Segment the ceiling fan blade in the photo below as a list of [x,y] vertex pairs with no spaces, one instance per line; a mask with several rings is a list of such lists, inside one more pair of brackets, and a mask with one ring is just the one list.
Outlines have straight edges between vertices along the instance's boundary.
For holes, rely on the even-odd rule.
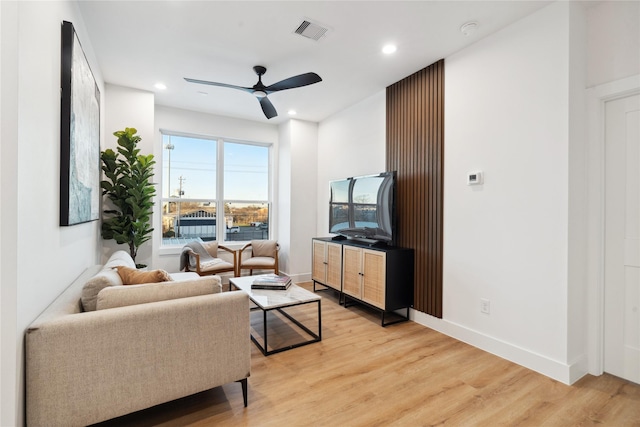
[[310,85],[322,81],[321,77],[315,73],[310,72],[285,79],[279,82],[273,84],[265,88],[266,92],[268,93]]
[[277,113],[275,108],[273,105],[266,96],[265,97],[259,98],[259,101],[263,111],[265,115],[268,119],[270,119],[277,116]]
[[229,88],[241,90],[251,93],[255,90],[252,88],[243,87],[229,84],[199,80],[188,78],[184,78],[187,82],[216,86]]

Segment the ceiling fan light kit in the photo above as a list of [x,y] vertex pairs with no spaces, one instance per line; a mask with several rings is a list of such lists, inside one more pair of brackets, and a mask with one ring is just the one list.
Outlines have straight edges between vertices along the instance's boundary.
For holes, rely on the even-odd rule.
[[258,82],[252,87],[245,87],[223,83],[185,78],[186,82],[224,87],[241,90],[253,94],[258,99],[267,120],[277,116],[276,109],[268,99],[268,95],[274,92],[301,87],[317,83],[322,81],[321,77],[315,73],[310,72],[285,79],[266,87],[262,82],[261,78],[267,71],[266,67],[257,65],[253,67],[254,71],[258,76]]

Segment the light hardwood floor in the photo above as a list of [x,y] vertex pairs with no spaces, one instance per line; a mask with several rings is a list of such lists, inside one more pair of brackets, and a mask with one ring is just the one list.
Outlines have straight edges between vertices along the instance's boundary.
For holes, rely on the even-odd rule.
[[[436,426],[640,426],[640,386],[606,374],[599,377],[587,376],[571,387],[412,322],[407,322],[381,328],[378,314],[358,306],[346,308],[338,305],[335,293],[322,291],[322,342],[265,357],[252,344],[252,371],[249,380],[249,405],[244,409],[240,384],[230,384],[100,424],[106,426]],[[278,344],[298,335],[284,323],[275,318],[270,343]],[[296,316],[310,325],[315,325],[315,306],[298,309]]]

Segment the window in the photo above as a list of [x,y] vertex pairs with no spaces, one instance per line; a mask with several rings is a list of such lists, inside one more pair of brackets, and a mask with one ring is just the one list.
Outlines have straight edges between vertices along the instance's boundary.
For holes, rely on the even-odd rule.
[[270,199],[269,145],[163,133],[162,188],[162,225],[163,245],[182,245],[193,240],[246,241],[250,240],[269,239]]

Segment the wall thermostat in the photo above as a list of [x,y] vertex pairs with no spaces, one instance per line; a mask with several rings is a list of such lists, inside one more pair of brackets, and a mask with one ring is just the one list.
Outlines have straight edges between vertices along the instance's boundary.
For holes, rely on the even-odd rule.
[[467,176],[467,185],[478,185],[483,184],[483,172],[481,171],[476,171],[472,172],[469,172]]

